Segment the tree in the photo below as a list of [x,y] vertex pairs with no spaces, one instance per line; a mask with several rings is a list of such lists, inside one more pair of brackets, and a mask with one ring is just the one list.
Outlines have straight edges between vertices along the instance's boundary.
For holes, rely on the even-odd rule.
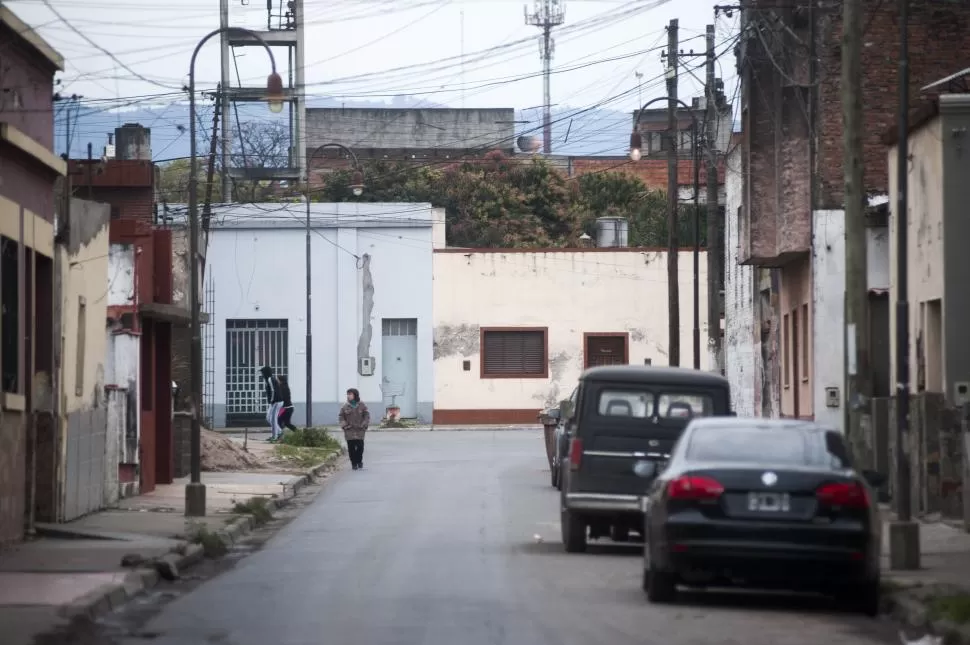
[[233,165],[237,167],[268,168],[284,168],[289,166],[290,134],[287,124],[281,121],[255,121],[240,122],[233,140],[231,157]]

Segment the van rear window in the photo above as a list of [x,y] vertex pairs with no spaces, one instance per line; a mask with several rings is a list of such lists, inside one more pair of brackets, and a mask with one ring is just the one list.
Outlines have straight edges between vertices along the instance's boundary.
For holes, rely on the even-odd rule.
[[714,402],[711,396],[704,394],[662,392],[658,393],[629,390],[607,389],[600,392],[597,408],[599,416],[643,419],[651,417],[655,414],[661,418],[680,419],[688,419],[714,415]]
[[610,389],[601,391],[597,408],[599,416],[616,417],[622,417],[642,419],[652,416],[654,407],[654,394],[649,392],[614,390]]

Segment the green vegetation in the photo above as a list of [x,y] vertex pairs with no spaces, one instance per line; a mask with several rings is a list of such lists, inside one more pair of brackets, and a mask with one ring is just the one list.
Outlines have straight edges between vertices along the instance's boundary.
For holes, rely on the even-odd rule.
[[929,615],[931,619],[938,620],[946,620],[959,625],[970,623],[970,594],[966,593],[955,593],[955,594],[939,596],[930,599],[929,604]]
[[280,442],[274,448],[275,458],[280,461],[305,470],[318,466],[330,460],[342,452],[342,444],[331,435],[327,429],[314,427],[285,432]]
[[219,534],[212,531],[203,525],[195,525],[189,536],[189,541],[193,543],[201,545],[205,556],[211,558],[221,557],[228,552],[228,546],[224,540]]
[[269,522],[272,518],[272,514],[269,507],[268,499],[264,497],[252,497],[246,502],[236,503],[233,508],[234,513],[242,515],[251,515],[256,525],[259,526]]

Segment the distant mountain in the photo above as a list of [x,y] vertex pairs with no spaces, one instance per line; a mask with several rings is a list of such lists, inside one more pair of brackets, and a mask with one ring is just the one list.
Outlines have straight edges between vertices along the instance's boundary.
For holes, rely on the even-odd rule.
[[[88,142],[93,143],[93,155],[100,156],[107,141],[107,134],[124,123],[138,123],[151,129],[153,157],[159,161],[189,157],[189,109],[187,101],[160,105],[143,105],[112,110],[84,107],[70,113],[70,156],[77,158],[85,156]],[[630,130],[631,118],[630,113],[606,109],[567,108],[553,109],[553,153],[565,155],[625,155]],[[398,97],[392,102],[343,102],[331,99],[313,99],[308,107],[387,108],[436,108],[449,107],[408,97]],[[542,139],[542,109],[516,110],[516,135],[529,134]],[[197,104],[199,153],[204,155],[208,132],[212,126],[212,101]],[[262,105],[239,103],[235,108],[241,121],[273,118]],[[56,128],[56,143],[58,155],[66,152],[68,137],[67,108],[58,113]],[[237,127],[234,113],[231,127]]]

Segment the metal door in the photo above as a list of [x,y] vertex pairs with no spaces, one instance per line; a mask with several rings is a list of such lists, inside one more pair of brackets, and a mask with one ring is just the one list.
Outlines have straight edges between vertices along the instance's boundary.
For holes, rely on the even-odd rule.
[[268,365],[277,376],[288,376],[288,321],[280,319],[238,319],[226,321],[226,425],[230,427],[264,425],[267,403],[259,371],[262,366]]
[[405,418],[417,418],[417,319],[382,319],[382,389],[385,408],[394,405],[400,408],[400,417]]

